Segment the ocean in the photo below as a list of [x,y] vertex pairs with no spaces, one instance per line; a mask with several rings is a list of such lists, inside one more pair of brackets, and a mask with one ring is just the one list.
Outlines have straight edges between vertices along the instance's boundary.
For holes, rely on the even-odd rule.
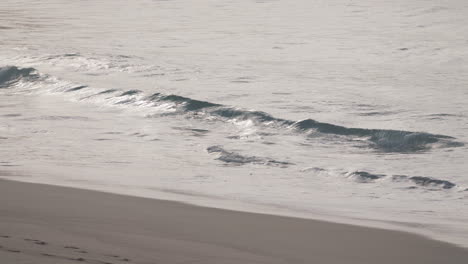
[[13,180],[67,186],[161,199],[174,200],[212,207],[318,219],[408,231],[468,247],[468,2],[461,0],[430,1],[426,0],[363,1],[341,0],[134,0],[69,1],[65,0],[2,0],[0,6],[0,177]]

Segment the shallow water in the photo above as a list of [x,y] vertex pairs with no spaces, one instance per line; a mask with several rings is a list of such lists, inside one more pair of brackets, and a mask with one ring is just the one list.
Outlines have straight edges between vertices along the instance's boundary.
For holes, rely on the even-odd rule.
[[0,139],[0,172],[7,178],[101,190],[229,208],[301,216],[407,230],[468,246],[468,192],[468,106],[468,3],[452,0],[436,4],[429,1],[315,1],[180,1],[109,1],[66,1],[62,0],[30,1],[5,0],[0,3]]

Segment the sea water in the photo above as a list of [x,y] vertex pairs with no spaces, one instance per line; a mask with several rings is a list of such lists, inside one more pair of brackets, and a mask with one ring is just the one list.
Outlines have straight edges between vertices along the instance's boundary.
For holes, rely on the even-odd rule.
[[312,218],[410,231],[468,247],[468,2],[461,0],[432,1],[424,0],[371,1],[333,0],[159,0],[34,1],[1,0],[0,8],[0,176],[8,179],[68,186],[163,199],[167,199],[223,208]]

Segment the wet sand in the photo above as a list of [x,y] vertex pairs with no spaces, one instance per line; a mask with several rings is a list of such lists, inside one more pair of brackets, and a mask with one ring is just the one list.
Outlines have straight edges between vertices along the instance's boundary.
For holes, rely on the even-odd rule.
[[216,264],[279,263],[362,264],[409,263],[413,264],[446,263],[468,263],[468,250],[408,233],[362,227],[311,220],[200,207],[176,202],[141,198],[77,189],[37,184],[24,183],[0,180],[0,258],[2,263],[15,264],[78,263],[145,263],[152,264],[191,263]]

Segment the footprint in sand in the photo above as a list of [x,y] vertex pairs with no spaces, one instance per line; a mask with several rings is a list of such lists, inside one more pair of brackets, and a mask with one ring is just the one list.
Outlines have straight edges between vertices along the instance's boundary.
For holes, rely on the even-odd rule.
[[88,252],[84,250],[80,250],[80,248],[73,246],[64,246],[64,248],[69,249],[73,249],[76,251],[74,252],[85,254],[89,253]]
[[130,259],[121,257],[122,256],[114,255],[104,255],[106,256],[115,258],[119,260],[119,261],[128,262],[130,261]]
[[42,245],[46,245],[49,244],[44,241],[39,240],[35,239],[26,238],[23,240],[27,241],[35,243],[33,244]]
[[80,248],[73,246],[64,246],[64,248],[69,249],[80,249]]
[[[104,260],[94,259],[89,259],[81,257],[63,256],[46,253],[41,253],[37,252],[36,254],[39,254],[46,257],[58,259],[89,263],[112,264],[116,263]],[[63,246],[63,248],[72,250],[76,255],[76,253],[85,254],[90,254],[87,251],[75,246],[69,245]],[[50,246],[49,243],[41,240],[29,238],[23,238],[23,240],[37,245],[46,246]],[[118,262],[130,262],[130,259],[117,255],[103,255],[114,259]],[[1,249],[7,252],[16,253],[25,253],[19,250],[5,248],[4,246],[0,245],[0,249]],[[6,235],[0,235],[0,238],[11,238],[10,236]]]
[[44,256],[52,258],[62,259],[75,261],[82,262],[87,262],[87,260],[83,258],[77,258],[64,256],[56,255],[45,253],[41,253],[42,256]]

